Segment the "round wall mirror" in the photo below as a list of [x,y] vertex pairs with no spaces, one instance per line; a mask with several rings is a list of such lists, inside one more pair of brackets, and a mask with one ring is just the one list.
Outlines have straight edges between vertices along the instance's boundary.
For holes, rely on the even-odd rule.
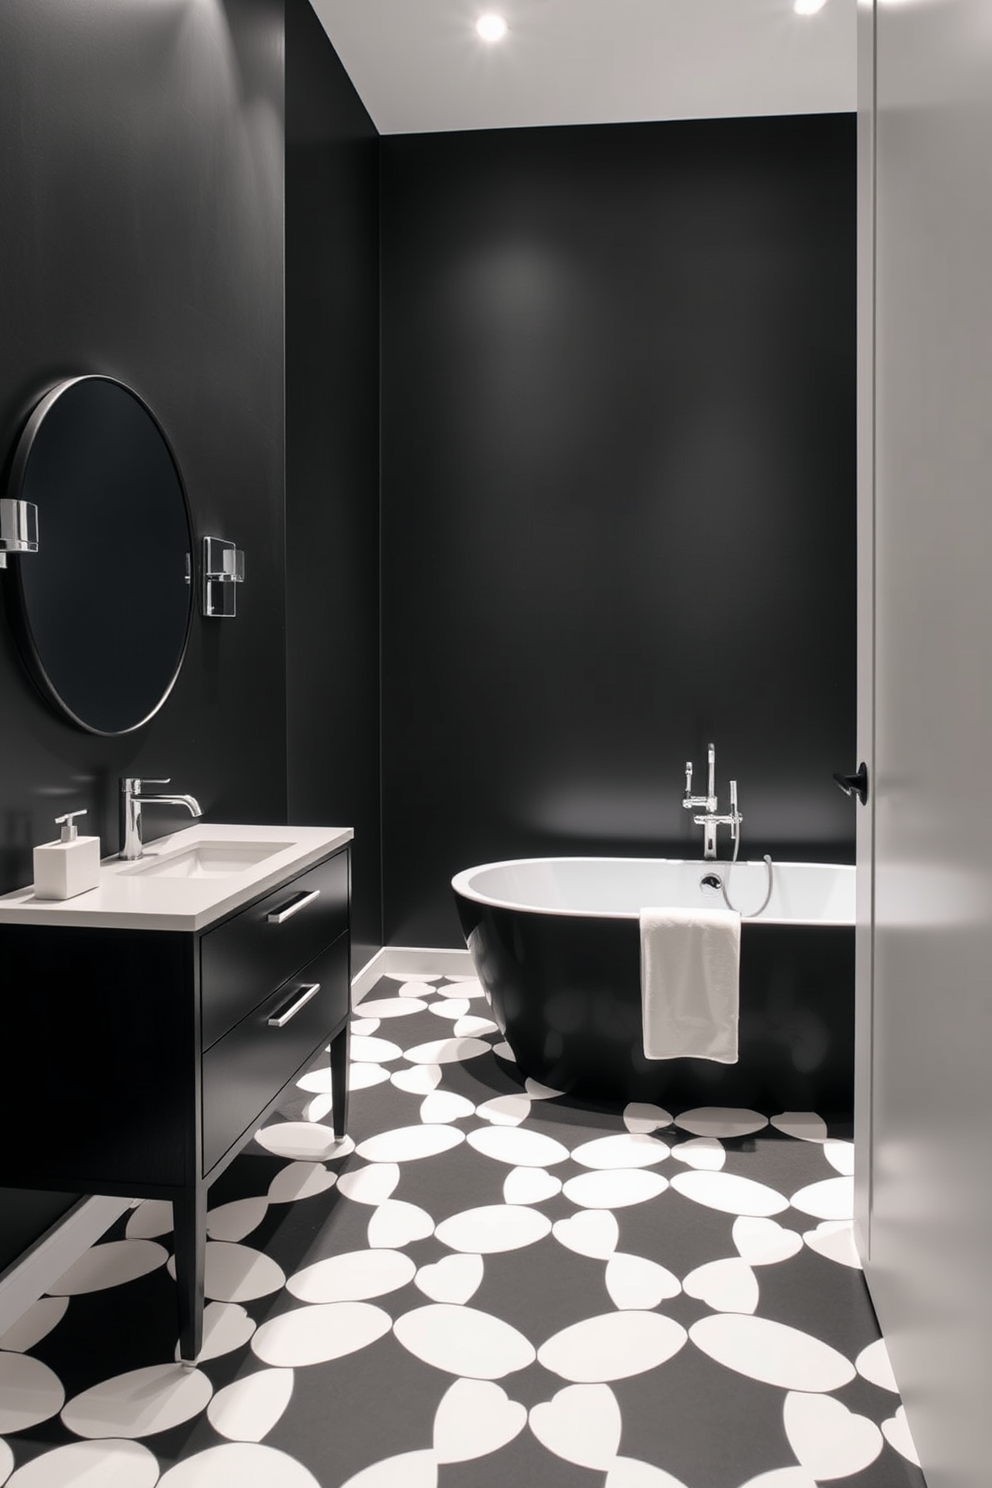
[[37,505],[39,548],[11,563],[14,628],[27,669],[45,697],[77,726],[95,734],[119,735],[140,727],[160,708],[178,676],[188,640],[192,595],[192,537],[187,501],[176,460],[153,414],[137,394],[117,381],[103,376],[84,376],[60,382],[35,407],[15,450],[8,495]]

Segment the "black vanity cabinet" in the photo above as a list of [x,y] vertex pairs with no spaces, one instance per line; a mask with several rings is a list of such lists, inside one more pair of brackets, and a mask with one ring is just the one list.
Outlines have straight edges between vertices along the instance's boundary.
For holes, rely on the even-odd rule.
[[335,1135],[346,1131],[349,988],[349,851],[344,848],[198,931],[0,923],[4,1018],[0,1186],[169,1199],[174,1205],[180,1357],[192,1361],[201,1348],[206,1191],[324,1046],[330,1045]]

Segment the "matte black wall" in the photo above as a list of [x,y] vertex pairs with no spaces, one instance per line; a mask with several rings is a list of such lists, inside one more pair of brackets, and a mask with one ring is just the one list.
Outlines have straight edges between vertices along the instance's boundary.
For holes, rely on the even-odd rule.
[[855,118],[841,115],[388,137],[381,142],[383,287],[383,803],[386,943],[458,945],[460,938],[447,884],[452,873],[473,863],[538,852],[700,855],[702,837],[680,805],[688,756],[705,777],[705,744],[715,740],[722,809],[730,775],[739,779],[746,856],[854,860],[854,814],[829,777],[853,758],[855,719]]
[[286,360],[288,783],[289,821],[352,825],[352,960],[357,969],[382,944],[379,755],[379,433],[378,135],[307,0],[290,0],[286,12]]
[[[42,703],[18,660],[7,623],[0,621],[0,891],[32,881],[31,846],[54,836],[51,817],[75,806],[88,808],[84,829],[99,831],[105,852],[116,847],[118,775],[172,776],[175,788],[197,795],[209,820],[276,822],[286,820],[283,405],[283,0],[214,0],[200,4],[149,5],[146,0],[4,0],[0,29],[0,140],[0,462],[6,462],[29,409],[57,379],[89,371],[117,376],[144,396],[166,429],[186,481],[196,533],[232,538],[246,551],[247,574],[234,622],[194,620],[188,656],[177,686],[157,718],[136,733],[111,741],[77,731]],[[0,1192],[6,1219],[0,1245],[0,1268],[66,1207],[59,1195],[19,1200]],[[151,835],[186,824],[188,816],[147,813]],[[6,1140],[18,1140],[18,1113],[7,1112]],[[39,1099],[43,1096],[44,1051],[39,1051]],[[140,531],[140,493],[135,494],[135,528]],[[62,1092],[70,1121],[72,1092]]]

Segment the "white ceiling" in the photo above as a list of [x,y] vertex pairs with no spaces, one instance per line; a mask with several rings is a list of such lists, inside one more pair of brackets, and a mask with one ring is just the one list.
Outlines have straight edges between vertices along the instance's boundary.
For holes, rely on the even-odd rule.
[[[856,0],[829,0],[814,17],[796,16],[792,0],[310,0],[380,134],[688,118],[848,111],[856,107]],[[475,19],[489,9],[504,14],[511,30],[501,43],[488,45],[474,33]]]

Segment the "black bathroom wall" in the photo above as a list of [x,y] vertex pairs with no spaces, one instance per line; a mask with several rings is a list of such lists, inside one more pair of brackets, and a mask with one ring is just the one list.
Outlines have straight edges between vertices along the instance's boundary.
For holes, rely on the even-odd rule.
[[288,782],[289,821],[352,825],[352,962],[357,970],[382,943],[379,758],[379,430],[378,135],[307,0],[288,0],[286,12],[286,382]]
[[[171,776],[175,789],[197,795],[208,820],[275,822],[286,820],[283,403],[283,0],[219,0],[163,5],[140,0],[4,0],[0,23],[0,462],[4,467],[29,409],[49,386],[70,374],[104,373],[121,379],[145,397],[165,428],[185,478],[196,534],[231,538],[246,551],[247,575],[234,621],[193,620],[188,656],[175,689],[154,721],[134,734],[110,740],[77,731],[43,704],[20,663],[6,619],[0,615],[0,892],[32,881],[31,845],[53,837],[52,816],[85,806],[84,830],[99,831],[105,853],[116,845],[119,775]],[[66,1207],[65,1197],[1,1193],[0,1269]],[[28,1112],[6,1112],[4,1141],[29,1140]],[[160,810],[146,818],[150,836],[186,824],[189,818]],[[141,563],[141,492],[134,492],[134,562]],[[38,1059],[40,1099],[44,1099],[44,1050],[6,1052],[5,1057]],[[68,1140],[73,1140],[71,1091],[63,1091]]]
[[853,766],[855,711],[855,118],[827,115],[388,137],[382,139],[383,351],[383,794],[386,943],[459,945],[448,879],[470,864],[535,853],[701,856],[701,833],[681,807],[687,757],[705,791],[705,745],[715,741],[721,810],[731,775],[739,781],[744,856],[854,861],[854,810],[831,782],[832,771]]

